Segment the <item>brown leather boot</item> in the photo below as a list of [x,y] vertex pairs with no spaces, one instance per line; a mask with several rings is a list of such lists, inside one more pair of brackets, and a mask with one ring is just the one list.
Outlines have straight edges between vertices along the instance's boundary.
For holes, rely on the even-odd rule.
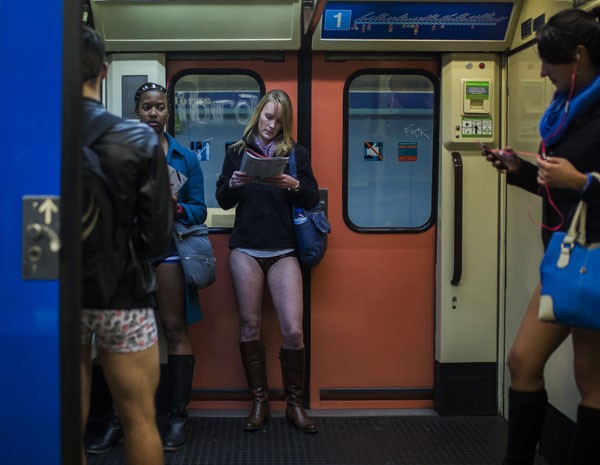
[[254,341],[240,342],[240,352],[246,375],[247,380],[253,399],[252,407],[250,413],[246,419],[243,428],[246,431],[256,431],[261,429],[269,417],[268,391],[267,382],[265,356],[265,348],[260,340],[252,340]]
[[280,357],[285,394],[287,406],[286,409],[286,418],[295,426],[305,433],[315,433],[319,431],[316,422],[310,417],[307,414],[302,406],[305,369],[305,348],[296,350],[281,348],[280,353]]

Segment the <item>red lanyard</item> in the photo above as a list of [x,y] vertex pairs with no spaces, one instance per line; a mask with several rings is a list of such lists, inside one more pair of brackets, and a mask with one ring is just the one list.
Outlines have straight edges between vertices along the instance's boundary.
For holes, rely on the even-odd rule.
[[[562,128],[566,120],[569,109],[569,105],[574,93],[576,73],[577,74],[578,61],[576,61],[571,76],[571,81],[570,90],[561,119],[558,126],[556,128],[547,138],[542,139],[541,148],[541,155],[543,159],[546,159],[546,140],[552,139]],[[554,226],[550,226],[537,222],[532,216],[533,204],[530,205],[528,209],[528,217],[538,226],[551,231],[557,231],[563,226],[565,219],[564,215],[555,204],[552,198],[549,186],[545,185],[546,196],[551,207],[558,215],[560,219],[559,223]],[[538,190],[538,194],[542,196],[541,187]],[[530,156],[535,154],[526,154]]]

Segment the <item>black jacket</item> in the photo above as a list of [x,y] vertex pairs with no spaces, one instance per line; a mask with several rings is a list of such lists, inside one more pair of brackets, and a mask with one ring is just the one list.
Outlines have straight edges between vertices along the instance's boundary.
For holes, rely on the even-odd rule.
[[[559,141],[553,145],[547,148],[547,155],[553,157],[560,157],[568,159],[578,171],[585,173],[590,172],[600,172],[600,105],[594,105],[590,111],[573,121]],[[578,203],[583,199],[588,205],[586,232],[588,242],[600,242],[600,183],[594,178],[584,193],[569,189],[550,188],[550,194],[553,201],[565,218],[560,230],[567,231]],[[508,183],[524,188],[530,192],[543,195],[543,224],[552,227],[560,223],[560,217],[550,204],[545,189],[541,189],[537,182],[537,166],[521,159],[521,167],[518,173],[508,175],[507,179]],[[552,232],[542,228],[542,236],[545,247],[549,242]]]
[[[109,309],[123,309],[146,308],[155,306],[153,294],[155,288],[152,268],[144,256],[157,254],[163,250],[171,236],[173,210],[165,156],[154,131],[148,125],[123,120],[107,131],[93,146],[99,157],[103,171],[109,179],[119,207],[114,220],[120,235],[131,238],[130,252],[122,259],[128,262],[119,280],[120,284],[118,289],[108,304],[101,307]],[[84,128],[89,128],[91,120],[107,110],[98,101],[83,98]],[[98,308],[98,303],[86,298],[86,290],[84,286],[83,293],[83,308]]]
[[[217,182],[216,198],[220,206],[226,210],[237,206],[235,220],[229,248],[272,249],[280,249],[295,248],[295,239],[292,218],[292,205],[307,209],[315,207],[319,200],[318,185],[311,168],[307,150],[296,143],[295,150],[297,176],[300,182],[300,188],[296,193],[258,182],[253,182],[239,188],[229,188],[229,181],[234,171],[239,170],[243,153],[236,144],[229,147],[224,160],[222,171]],[[249,147],[260,153],[260,149],[253,144],[247,142]],[[290,174],[289,163],[284,170],[285,174]]]

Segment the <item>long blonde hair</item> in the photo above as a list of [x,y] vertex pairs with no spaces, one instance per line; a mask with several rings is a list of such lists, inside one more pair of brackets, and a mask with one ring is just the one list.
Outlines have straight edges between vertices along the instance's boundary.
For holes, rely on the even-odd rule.
[[[291,101],[288,95],[285,91],[278,89],[274,89],[265,94],[258,103],[251,118],[245,128],[243,135],[244,139],[250,140],[258,131],[258,124],[262,111],[267,103],[272,102],[276,105],[280,105],[282,110],[282,126],[281,133],[276,137],[275,144],[275,157],[286,156],[291,150],[294,144],[291,136],[293,121],[293,111]],[[245,140],[241,140],[233,146],[241,151],[246,148]]]

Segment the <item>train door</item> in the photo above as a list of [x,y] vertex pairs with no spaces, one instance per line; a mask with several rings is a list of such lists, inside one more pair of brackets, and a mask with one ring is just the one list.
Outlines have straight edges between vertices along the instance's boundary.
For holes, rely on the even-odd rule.
[[[312,76],[312,161],[320,181],[329,188],[329,214],[333,229],[327,258],[312,273],[311,304],[312,344],[311,405],[321,407],[433,407],[442,414],[495,414],[497,393],[496,374],[497,265],[495,244],[497,239],[497,176],[488,170],[474,143],[479,138],[498,140],[500,127],[497,93],[498,57],[480,53],[506,50],[516,26],[520,2],[330,2],[322,6],[320,19],[314,25]],[[450,165],[464,155],[464,185],[456,189],[460,176]],[[462,259],[463,277],[451,271],[451,262],[457,272]]]
[[437,86],[439,67],[437,61],[424,59],[340,60],[316,53],[312,65],[312,164],[320,184],[328,189],[328,215],[333,228],[325,260],[311,272],[311,406],[316,408],[363,407],[430,407],[433,396],[434,343],[435,221],[437,150]]
[[63,61],[64,57],[78,57],[80,16],[79,2],[12,2],[1,0],[0,5],[1,54],[4,62],[0,83],[4,91],[2,125],[5,134],[2,159],[4,164],[1,237],[2,249],[0,294],[2,323],[0,327],[0,351],[3,365],[0,386],[0,414],[3,420],[2,435],[2,462],[16,465],[38,463],[52,464],[79,463],[80,453],[78,351],[79,318],[78,307],[79,287],[76,279],[78,270],[77,235],[79,231],[76,171],[79,155],[77,117],[81,89],[78,58]]
[[[171,130],[181,142],[196,149],[203,171],[205,180],[205,195],[208,211],[207,223],[211,230],[210,238],[217,258],[217,278],[215,283],[200,293],[203,321],[188,328],[197,360],[194,381],[194,397],[197,407],[226,406],[240,406],[239,401],[247,398],[247,386],[238,350],[239,332],[237,309],[228,266],[230,233],[235,214],[234,210],[225,211],[219,208],[214,195],[216,183],[228,145],[239,139],[258,101],[266,90],[281,88],[289,94],[294,108],[295,128],[293,138],[297,138],[298,87],[297,78],[298,67],[296,53],[276,53],[265,59],[246,55],[246,59],[235,59],[172,60],[167,62],[167,75],[173,103]],[[265,309],[263,313],[262,336],[266,347],[267,373],[270,387],[277,397],[278,386],[282,386],[278,355],[281,342],[276,316],[265,291]]]

